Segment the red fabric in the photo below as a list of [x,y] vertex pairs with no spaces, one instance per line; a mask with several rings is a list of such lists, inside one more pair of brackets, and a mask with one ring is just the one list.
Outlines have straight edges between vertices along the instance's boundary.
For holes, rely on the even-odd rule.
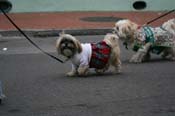
[[91,59],[89,65],[90,63],[90,68],[94,68],[101,69],[105,67],[105,66],[108,62],[110,55],[111,50],[110,46],[105,43],[107,42],[102,41],[98,43],[93,43],[91,44],[92,48],[92,52]]

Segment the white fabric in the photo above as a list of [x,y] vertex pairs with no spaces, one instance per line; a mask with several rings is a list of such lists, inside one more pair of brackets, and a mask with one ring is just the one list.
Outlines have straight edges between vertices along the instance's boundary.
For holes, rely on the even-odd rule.
[[74,69],[79,67],[80,66],[88,66],[89,64],[92,52],[92,48],[90,43],[84,43],[86,44],[81,44],[82,48],[82,52],[80,53],[75,54],[77,55],[73,55],[75,56],[71,58],[71,60],[73,64],[72,65],[73,67],[71,68],[75,68]]

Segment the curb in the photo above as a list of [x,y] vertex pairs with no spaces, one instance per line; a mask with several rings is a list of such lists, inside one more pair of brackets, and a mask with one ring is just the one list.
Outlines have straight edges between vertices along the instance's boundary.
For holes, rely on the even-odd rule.
[[[23,30],[26,35],[34,37],[52,37],[59,36],[59,33],[63,31],[66,33],[70,34],[74,36],[89,35],[105,35],[107,33],[111,33],[112,31],[112,29],[108,28],[105,28],[101,29],[61,29],[45,30],[46,29],[40,30],[35,29],[33,30]],[[4,31],[0,30],[0,35],[4,37],[7,37],[20,36],[18,37],[23,36],[18,30],[12,30]]]

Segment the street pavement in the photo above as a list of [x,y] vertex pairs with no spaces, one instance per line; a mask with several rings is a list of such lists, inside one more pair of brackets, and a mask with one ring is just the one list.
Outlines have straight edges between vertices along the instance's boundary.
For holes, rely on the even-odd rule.
[[[158,56],[153,55],[152,61],[140,64],[134,64],[127,62],[133,53],[132,51],[128,51],[121,45],[122,74],[113,75],[107,72],[103,75],[96,75],[92,69],[91,74],[86,77],[66,77],[65,73],[71,69],[69,61],[63,64],[43,54],[22,37],[1,37],[0,44],[0,79],[3,85],[3,92],[6,96],[6,100],[5,98],[0,106],[0,116],[174,116],[175,114],[175,73],[175,62],[163,60]],[[55,48],[55,44],[57,37],[43,37],[41,38],[32,38],[41,48],[58,57]],[[96,42],[102,40],[104,36],[102,34],[97,36],[75,36],[82,42]]]

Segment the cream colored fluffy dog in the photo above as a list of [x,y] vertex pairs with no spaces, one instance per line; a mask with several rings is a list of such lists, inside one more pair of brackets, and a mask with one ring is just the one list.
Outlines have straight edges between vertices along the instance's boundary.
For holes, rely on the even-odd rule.
[[81,43],[73,36],[69,34],[60,34],[60,35],[56,43],[56,46],[58,53],[68,58],[72,63],[72,70],[66,74],[68,75],[66,76],[83,76],[87,75],[89,67],[90,68],[95,68],[95,71],[98,73],[102,73],[107,70],[110,66],[113,66],[115,68],[114,73],[120,73],[121,69],[120,52],[120,50],[118,42],[118,36],[114,34],[106,34],[103,40],[97,43]]
[[130,62],[138,63],[141,62],[150,60],[150,53],[161,54],[163,58],[169,59],[171,60],[175,60],[175,19],[171,19],[166,22],[162,24],[162,26],[154,28],[153,27],[145,26],[140,26],[137,24],[129,20],[121,20],[115,23],[114,32],[118,35],[120,39],[124,41],[124,45],[125,45],[127,49],[129,47],[135,51],[136,51],[136,54],[135,54],[131,57]]

